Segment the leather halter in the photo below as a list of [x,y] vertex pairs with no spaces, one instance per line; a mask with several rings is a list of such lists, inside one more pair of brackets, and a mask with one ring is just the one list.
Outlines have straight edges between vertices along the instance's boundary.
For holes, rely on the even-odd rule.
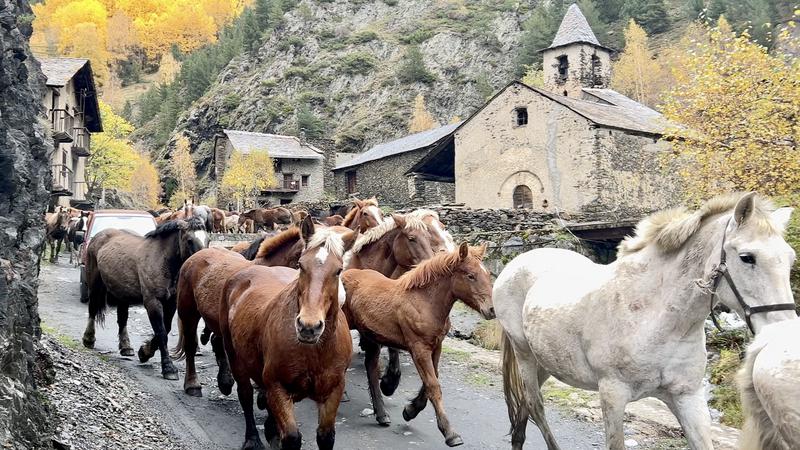
[[714,325],[719,331],[723,331],[717,319],[714,309],[716,290],[722,278],[724,278],[744,312],[746,324],[753,335],[756,334],[750,318],[754,314],[778,311],[796,311],[796,305],[793,303],[787,303],[751,306],[744,301],[743,297],[737,288],[731,276],[726,263],[726,252],[724,247],[726,242],[727,232],[731,220],[730,218],[726,224],[722,242],[720,258],[720,262],[713,268],[709,277],[710,293],[710,314]]

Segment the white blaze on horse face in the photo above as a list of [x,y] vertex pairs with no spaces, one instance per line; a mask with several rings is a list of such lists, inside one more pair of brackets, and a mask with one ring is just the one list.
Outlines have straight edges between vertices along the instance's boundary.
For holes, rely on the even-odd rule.
[[453,240],[444,230],[438,221],[434,220],[431,224],[436,232],[443,241],[448,252],[453,252],[455,249],[455,244]]
[[371,205],[366,207],[366,209],[370,215],[372,215],[378,224],[381,224],[383,220],[382,215],[380,210],[377,206]]
[[318,250],[315,256],[320,265],[324,264],[328,257],[329,253],[328,249],[324,246],[323,246],[318,249]]
[[207,234],[204,230],[196,230],[192,232],[194,236],[197,239],[202,243],[203,247],[207,247],[209,238]]
[[340,307],[345,304],[346,298],[346,292],[342,283],[341,279],[339,279],[338,284],[338,302]]

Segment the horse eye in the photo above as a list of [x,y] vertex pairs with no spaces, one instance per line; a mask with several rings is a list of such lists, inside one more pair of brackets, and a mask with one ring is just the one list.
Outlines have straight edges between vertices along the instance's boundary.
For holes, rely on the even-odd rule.
[[410,242],[414,242],[416,241],[416,237],[410,236],[409,235],[408,239]]
[[742,262],[746,264],[754,265],[756,264],[756,260],[755,256],[751,253],[740,253],[739,256]]
[[469,273],[468,275],[467,273],[467,278],[471,280],[475,280],[475,276],[473,274]]

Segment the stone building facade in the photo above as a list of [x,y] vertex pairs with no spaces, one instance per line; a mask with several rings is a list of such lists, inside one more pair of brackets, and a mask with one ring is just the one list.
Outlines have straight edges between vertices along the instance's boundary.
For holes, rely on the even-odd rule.
[[350,196],[365,198],[376,196],[381,204],[396,208],[414,205],[451,203],[454,199],[455,189],[451,179],[445,182],[404,175],[433,149],[452,144],[452,132],[457,128],[458,123],[418,133],[396,140],[380,144],[361,154],[338,165],[333,169],[335,193],[336,198],[345,199]]

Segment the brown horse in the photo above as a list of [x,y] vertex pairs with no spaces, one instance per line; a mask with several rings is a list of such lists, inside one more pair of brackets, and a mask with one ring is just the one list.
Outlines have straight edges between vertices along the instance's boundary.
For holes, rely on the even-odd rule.
[[225,211],[220,208],[210,208],[211,215],[212,231],[217,233],[226,232],[225,227]]
[[342,225],[352,229],[357,229],[362,233],[377,226],[383,222],[383,212],[379,209],[377,199],[374,197],[366,200],[354,199],[352,203],[353,205],[343,219]]
[[321,219],[321,223],[327,226],[343,226],[344,220],[343,216],[337,215],[333,215]]
[[291,225],[293,218],[292,212],[285,208],[279,207],[274,208],[258,208],[249,210],[240,214],[239,221],[240,225],[245,224],[248,219],[253,221],[253,225],[256,230],[262,229],[273,230],[276,225]]
[[343,253],[354,243],[356,232],[350,231],[344,237],[332,229],[315,230],[310,219],[301,225],[301,237],[306,244],[299,261],[299,270],[282,267],[251,266],[236,273],[226,282],[220,313],[220,323],[225,348],[237,387],[238,397],[244,412],[246,425],[244,449],[263,448],[253,416],[253,380],[265,392],[268,414],[264,427],[266,440],[270,442],[277,436],[283,449],[300,449],[302,440],[294,415],[293,403],[308,397],[316,402],[320,411],[316,439],[319,449],[333,449],[336,413],[345,387],[345,375],[351,358],[352,344],[346,320],[340,313],[338,300]]
[[46,214],[46,239],[50,249],[50,262],[55,263],[60,252],[62,243],[67,236],[68,226],[70,218],[70,209],[59,205],[55,213]]
[[440,220],[438,213],[429,209],[418,209],[407,214],[408,216],[420,218],[428,227],[431,237],[431,244],[434,252],[446,251],[450,252],[454,251],[456,246],[452,237]]
[[169,356],[167,349],[167,340],[176,306],[175,291],[179,270],[182,263],[194,253],[208,245],[204,224],[197,217],[187,221],[172,221],[164,223],[142,237],[124,230],[110,229],[102,231],[92,239],[87,249],[86,277],[89,301],[89,318],[83,337],[83,345],[88,348],[93,348],[95,343],[95,322],[103,322],[107,305],[117,306],[117,320],[119,328],[119,348],[122,355],[131,357],[133,353],[127,331],[128,308],[130,304],[143,303],[154,332],[153,338],[141,346],[138,353],[140,361],[145,362],[159,349],[161,355],[162,375],[168,379],[178,379],[177,371]]
[[[180,332],[179,341],[174,351],[175,358],[186,358],[185,392],[193,396],[201,396],[200,384],[197,380],[194,359],[194,350],[196,346],[196,332],[199,319],[203,318],[205,326],[202,336],[210,338],[219,368],[218,377],[218,386],[223,394],[229,395],[233,384],[225,355],[222,349],[219,322],[219,306],[225,281],[236,272],[251,265],[280,266],[297,267],[298,261],[305,246],[299,227],[293,227],[288,230],[266,239],[258,246],[257,256],[252,262],[236,252],[219,249],[205,249],[191,256],[181,267],[177,287],[177,308]],[[332,231],[348,236],[352,230],[342,227],[334,227]],[[310,216],[304,222],[305,226],[313,226]]]
[[438,365],[444,338],[449,328],[449,314],[457,298],[479,312],[487,319],[495,318],[492,303],[492,283],[489,273],[481,263],[486,247],[470,247],[464,242],[456,251],[439,254],[416,267],[396,280],[390,279],[375,271],[351,269],[344,272],[342,279],[347,296],[343,310],[350,325],[359,331],[364,349],[371,398],[378,423],[383,425],[390,423],[379,387],[379,358],[381,345],[409,351],[423,383],[418,395],[404,408],[403,416],[406,421],[414,419],[430,400],[435,409],[438,427],[442,433],[448,446],[462,445],[463,441],[451,426],[444,409],[440,385],[438,379]]

